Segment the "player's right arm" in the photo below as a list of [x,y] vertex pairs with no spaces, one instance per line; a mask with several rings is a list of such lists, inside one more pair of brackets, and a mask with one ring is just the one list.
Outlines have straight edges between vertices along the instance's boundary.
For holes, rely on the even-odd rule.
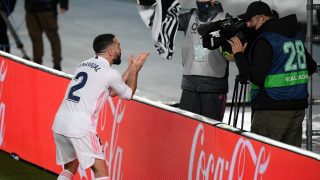
[[[129,59],[129,63],[128,67],[122,75],[122,78],[125,84],[127,84],[129,80],[131,69],[131,63],[132,65],[131,60],[133,57],[133,55],[131,55]],[[116,90],[110,89],[110,95],[113,97],[117,96],[117,93],[114,91]]]

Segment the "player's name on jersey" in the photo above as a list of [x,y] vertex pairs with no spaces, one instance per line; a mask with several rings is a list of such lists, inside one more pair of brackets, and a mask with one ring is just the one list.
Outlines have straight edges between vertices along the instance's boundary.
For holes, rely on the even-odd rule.
[[100,69],[102,68],[97,64],[92,62],[83,62],[79,65],[82,66],[87,66],[94,69],[96,72]]

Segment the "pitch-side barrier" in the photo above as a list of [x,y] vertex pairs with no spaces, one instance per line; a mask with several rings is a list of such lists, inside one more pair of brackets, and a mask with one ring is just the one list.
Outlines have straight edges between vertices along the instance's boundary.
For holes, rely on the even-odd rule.
[[[275,141],[270,139],[247,132],[243,132],[227,125],[192,113],[135,96],[133,100],[129,101],[116,98],[109,98],[100,114],[98,128],[99,135],[105,152],[106,162],[110,168],[111,179],[132,179],[189,179],[315,179],[320,179],[320,155]],[[0,149],[18,154],[22,159],[56,173],[61,172],[61,167],[55,164],[55,147],[51,128],[55,114],[63,98],[68,83],[72,76],[34,63],[0,51]],[[75,179],[92,179],[93,173],[89,170],[79,170]]]

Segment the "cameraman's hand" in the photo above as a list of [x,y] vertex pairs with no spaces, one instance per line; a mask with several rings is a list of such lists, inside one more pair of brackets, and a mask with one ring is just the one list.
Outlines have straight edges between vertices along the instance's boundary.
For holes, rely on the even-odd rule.
[[233,55],[234,54],[235,54],[239,52],[242,52],[243,53],[247,45],[247,43],[246,43],[243,45],[239,38],[240,37],[235,36],[233,37],[229,40],[228,41],[232,48]]

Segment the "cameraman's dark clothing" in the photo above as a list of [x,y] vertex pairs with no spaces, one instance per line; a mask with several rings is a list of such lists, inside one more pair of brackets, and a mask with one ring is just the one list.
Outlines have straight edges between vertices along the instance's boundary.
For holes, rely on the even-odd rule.
[[39,64],[42,64],[42,58],[44,54],[44,50],[42,36],[44,31],[48,38],[51,45],[51,49],[52,53],[54,68],[61,71],[61,62],[62,58],[61,53],[61,47],[60,38],[58,32],[58,27],[57,6],[60,2],[60,7],[66,10],[68,9],[68,0],[25,0],[26,18],[26,22],[29,35],[31,39],[33,48],[33,61]]
[[[276,68],[285,76],[289,76],[287,75],[298,70],[308,70],[307,74],[310,75],[316,71],[316,64],[299,39],[301,46],[305,53],[306,63],[306,67],[293,70],[286,70],[287,64],[300,63],[297,57],[291,57],[287,54],[297,51],[303,52],[295,46],[297,34],[297,20],[295,15],[291,15],[280,19],[272,19],[266,22],[259,28],[256,39],[250,47],[247,59],[243,53],[235,53],[236,64],[241,74],[246,77],[254,84],[259,86],[258,94],[251,101],[253,112],[253,122],[251,128],[252,132],[289,144],[300,147],[302,136],[302,123],[305,113],[305,109],[308,105],[306,82],[305,79],[300,84],[296,83],[292,85],[282,85],[279,83],[273,88],[267,87],[268,83],[267,78],[273,75],[281,75],[279,74],[273,74]],[[270,91],[276,91],[276,88],[281,88],[283,87],[289,88],[287,94],[283,94],[284,98],[276,98]],[[293,44],[290,50],[286,46],[288,42]],[[302,84],[304,88],[297,89],[293,88]],[[284,46],[280,48],[276,47],[277,44]],[[287,83],[284,80],[283,84]]]
[[[261,87],[264,87],[265,80],[270,69],[272,65],[273,53],[272,47],[268,41],[262,37],[260,38],[253,44],[251,58],[253,62],[249,62],[243,53],[239,53],[235,54],[236,64],[239,69],[240,73],[249,79],[253,83]],[[308,105],[307,98],[299,100],[275,100],[270,97],[264,90],[261,90],[256,98],[251,102],[253,110],[294,110],[305,109]],[[259,29],[258,35],[264,32],[273,32],[288,37],[292,37],[296,36],[297,32],[297,20],[295,15],[291,15],[280,19],[272,19],[262,25]],[[306,59],[309,76],[316,71],[316,64],[313,60],[309,53],[305,50]]]
[[57,6],[60,2],[60,7],[66,9],[67,11],[68,7],[68,0],[25,0],[25,9],[30,12],[40,12],[51,11],[57,13]]
[[[7,26],[2,16],[0,16],[0,50],[4,51],[9,53],[10,51],[10,46],[7,31]],[[0,0],[0,5],[2,13],[3,12],[8,16],[13,12],[16,2],[16,0]]]
[[302,132],[302,123],[304,119],[305,114],[305,110],[280,110],[282,111],[276,110],[257,110],[257,113],[254,114],[254,121],[251,127],[251,132],[268,137],[272,139],[276,140],[292,145],[299,147],[301,146]]
[[227,96],[224,94],[217,93],[203,92],[191,91],[184,89],[182,93],[182,97],[180,103],[180,108],[186,110],[190,111],[194,113],[202,115],[222,122],[223,118],[225,110],[225,105]]
[[223,78],[218,78],[206,76],[192,75],[183,75],[181,88],[186,90],[198,92],[212,92],[217,93],[224,94],[228,92],[228,85],[225,79],[225,77]]
[[184,31],[185,35],[185,40],[182,52],[183,74],[181,87],[183,91],[180,102],[180,108],[217,120],[222,121],[224,113],[226,100],[226,94],[228,91],[228,63],[224,58],[219,50],[209,50],[202,47],[201,37],[197,31],[197,27],[201,24],[222,19],[226,16],[222,11],[220,4],[215,7],[217,7],[213,17],[209,18],[208,22],[201,22],[199,19],[199,12],[195,8],[188,12],[179,15],[179,30]]

